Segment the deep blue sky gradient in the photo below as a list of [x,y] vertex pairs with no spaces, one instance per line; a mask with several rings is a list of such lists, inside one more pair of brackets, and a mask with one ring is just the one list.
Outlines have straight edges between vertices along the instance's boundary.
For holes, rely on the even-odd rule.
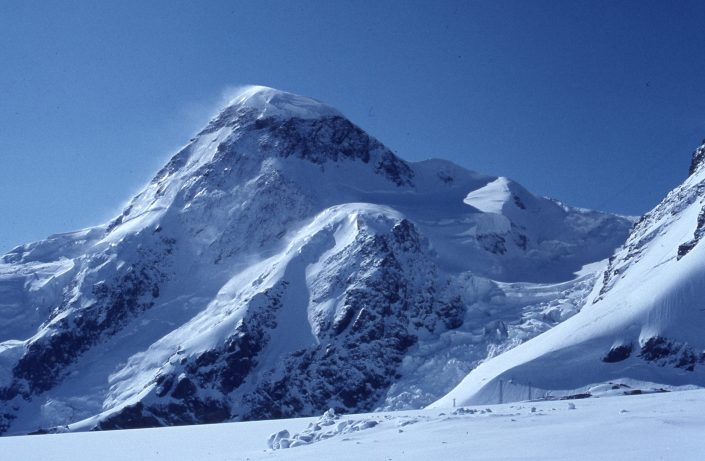
[[407,160],[444,157],[473,170],[514,178],[530,190],[574,205],[636,215],[649,209],[686,176],[690,153],[705,135],[705,1],[690,1],[364,1],[83,1],[0,1],[0,254],[15,245],[106,221],[210,118],[228,89],[241,84],[262,84],[306,95],[330,103]]

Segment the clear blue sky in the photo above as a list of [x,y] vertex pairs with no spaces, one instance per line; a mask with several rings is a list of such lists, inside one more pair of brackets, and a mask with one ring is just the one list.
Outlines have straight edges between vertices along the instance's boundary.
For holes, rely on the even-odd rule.
[[644,213],[687,174],[689,154],[705,136],[705,1],[693,1],[371,1],[83,1],[0,1],[0,253],[22,243],[106,221],[206,121],[227,88],[243,84],[262,84],[314,97],[333,105],[407,160],[445,157],[473,170],[514,178],[536,193],[551,196],[574,205],[632,214]]

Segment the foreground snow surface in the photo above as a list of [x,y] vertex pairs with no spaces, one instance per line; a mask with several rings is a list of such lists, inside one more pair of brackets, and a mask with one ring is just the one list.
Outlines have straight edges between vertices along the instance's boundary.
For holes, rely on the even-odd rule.
[[517,460],[562,460],[701,459],[705,450],[705,389],[668,393],[598,398],[568,401],[521,402],[501,405],[340,416],[339,421],[375,420],[379,423],[372,428],[338,435],[316,443],[287,449],[271,450],[266,447],[270,434],[286,429],[293,435],[316,423],[318,418],[309,418],[153,429],[0,438],[0,450],[3,460],[23,460],[38,459],[62,461],[109,460],[253,460],[285,459],[290,460],[327,459],[344,460],[426,460],[430,459]]

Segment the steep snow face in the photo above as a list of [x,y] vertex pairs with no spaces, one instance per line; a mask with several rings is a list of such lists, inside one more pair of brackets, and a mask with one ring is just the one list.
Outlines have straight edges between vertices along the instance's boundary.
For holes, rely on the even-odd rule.
[[532,388],[535,396],[544,395],[588,394],[594,384],[624,380],[650,382],[671,385],[705,385],[705,258],[705,247],[701,242],[705,229],[705,169],[701,168],[704,146],[694,152],[690,176],[636,224],[625,244],[618,249],[591,293],[588,304],[581,312],[555,328],[480,366],[436,405],[446,405],[453,399],[461,403],[523,399]]
[[[315,414],[332,406],[345,411],[363,411],[379,406],[412,408],[437,398],[479,361],[539,333],[581,309],[584,298],[564,293],[582,293],[585,279],[572,276],[585,264],[606,258],[627,234],[630,220],[606,214],[575,209],[533,195],[509,180],[481,175],[440,160],[408,164],[330,107],[311,99],[263,87],[248,87],[162,168],[116,219],[108,224],[18,247],[0,260],[0,432],[21,433],[87,420],[97,428],[133,427]],[[424,357],[439,371],[444,357],[453,357],[457,372],[437,387],[422,379]],[[483,209],[480,202],[509,204]]]

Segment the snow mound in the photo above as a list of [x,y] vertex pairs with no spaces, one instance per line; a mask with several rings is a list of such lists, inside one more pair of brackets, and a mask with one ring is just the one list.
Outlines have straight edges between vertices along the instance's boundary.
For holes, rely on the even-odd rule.
[[273,434],[269,438],[266,445],[271,449],[293,448],[301,446],[308,445],[338,436],[357,432],[376,427],[380,422],[381,417],[371,417],[354,419],[348,418],[343,419],[341,416],[336,414],[334,409],[329,409],[316,421],[309,424],[306,430],[291,436],[288,430],[283,430]]

